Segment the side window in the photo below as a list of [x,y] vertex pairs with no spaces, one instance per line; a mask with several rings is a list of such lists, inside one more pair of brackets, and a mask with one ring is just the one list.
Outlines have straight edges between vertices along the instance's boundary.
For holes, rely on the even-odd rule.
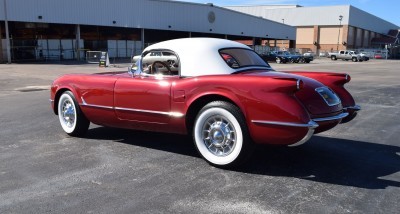
[[229,66],[232,68],[238,68],[239,66],[239,64],[236,59],[229,54],[223,53],[221,53],[222,58],[223,58],[228,65]]
[[344,54],[344,51],[340,51],[340,54]]
[[237,68],[247,67],[252,66],[256,66],[269,67],[269,66],[257,53],[250,49],[238,48],[227,48],[225,49],[221,49],[220,48],[219,53],[221,57],[229,67],[236,69]]
[[142,72],[145,73],[152,75],[169,75],[167,76],[179,75],[179,71],[180,67],[179,59],[175,53],[171,51],[149,51],[149,52],[145,54],[142,58]]

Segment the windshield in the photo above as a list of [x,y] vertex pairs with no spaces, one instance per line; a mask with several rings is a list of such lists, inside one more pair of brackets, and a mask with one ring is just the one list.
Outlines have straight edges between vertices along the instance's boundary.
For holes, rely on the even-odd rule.
[[226,49],[223,49],[219,51],[221,56],[225,62],[226,62],[229,67],[237,69],[237,68],[241,68],[253,66],[270,68],[269,64],[264,61],[258,54],[253,51],[248,49],[236,48],[230,48]]

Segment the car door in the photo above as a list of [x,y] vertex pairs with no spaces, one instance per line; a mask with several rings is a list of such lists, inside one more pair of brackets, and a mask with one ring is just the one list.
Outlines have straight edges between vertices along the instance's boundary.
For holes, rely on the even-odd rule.
[[[118,119],[123,120],[140,122],[154,124],[166,124],[169,122],[171,115],[171,84],[179,78],[179,64],[177,55],[174,59],[176,63],[172,64],[168,64],[167,59],[157,55],[161,51],[151,51],[147,54],[145,53],[140,65],[142,72],[134,76],[130,77],[128,76],[119,78],[116,82],[114,88],[114,99],[115,111]],[[170,53],[174,54],[171,50]]]
[[114,89],[114,99],[115,111],[118,119],[140,122],[166,124],[170,120],[169,114],[171,107],[171,77],[167,77],[160,79],[155,76],[150,75],[146,77],[141,76],[120,78],[116,81]]

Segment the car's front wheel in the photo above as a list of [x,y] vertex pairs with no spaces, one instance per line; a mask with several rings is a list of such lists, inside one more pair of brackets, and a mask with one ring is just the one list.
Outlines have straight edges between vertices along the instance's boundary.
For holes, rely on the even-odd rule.
[[194,124],[193,135],[195,144],[198,151],[203,158],[212,165],[220,167],[232,167],[240,165],[246,161],[253,150],[253,143],[250,139],[245,119],[238,107],[230,103],[222,101],[215,101],[204,106],[198,114]]
[[75,136],[83,136],[87,131],[90,124],[89,120],[85,117],[76,101],[75,97],[71,91],[66,91],[60,96],[58,104],[58,114],[60,123],[63,129],[68,135]]

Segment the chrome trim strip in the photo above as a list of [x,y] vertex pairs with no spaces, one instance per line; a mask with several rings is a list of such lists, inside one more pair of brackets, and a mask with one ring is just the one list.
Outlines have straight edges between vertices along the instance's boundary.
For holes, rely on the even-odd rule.
[[99,108],[110,109],[114,109],[114,108],[110,106],[96,105],[86,103],[86,102],[83,97],[81,97],[82,101],[81,105],[84,106]]
[[329,117],[321,118],[317,118],[311,119],[316,122],[321,122],[335,120],[339,120],[344,118],[348,116],[350,114],[346,112],[345,112],[343,113],[342,113],[338,115]]
[[115,107],[114,109],[116,110],[129,111],[145,113],[157,114],[170,116],[171,117],[183,117],[184,115],[183,113],[177,112],[171,112],[155,111],[149,110],[135,109],[129,108]]
[[107,106],[99,105],[95,105],[86,103],[86,101],[81,96],[82,102],[80,105],[90,107],[100,108],[109,109],[120,110],[125,111],[129,111],[145,113],[157,114],[166,115],[172,117],[183,117],[184,115],[183,113],[177,112],[165,112],[159,111],[145,110],[128,108],[116,107]]
[[350,109],[351,109],[355,111],[360,111],[361,110],[361,106],[359,105],[356,105],[352,106],[342,108],[345,110]]
[[255,120],[251,120],[251,122],[261,124],[277,125],[284,126],[300,127],[307,128],[314,128],[314,129],[318,127],[318,124],[313,121],[310,121],[306,124],[295,123],[289,122],[285,122],[271,121]]
[[164,115],[169,115],[169,113],[167,112],[155,111],[149,110],[133,109],[129,108],[115,107],[115,110],[130,111],[145,113],[159,114]]

